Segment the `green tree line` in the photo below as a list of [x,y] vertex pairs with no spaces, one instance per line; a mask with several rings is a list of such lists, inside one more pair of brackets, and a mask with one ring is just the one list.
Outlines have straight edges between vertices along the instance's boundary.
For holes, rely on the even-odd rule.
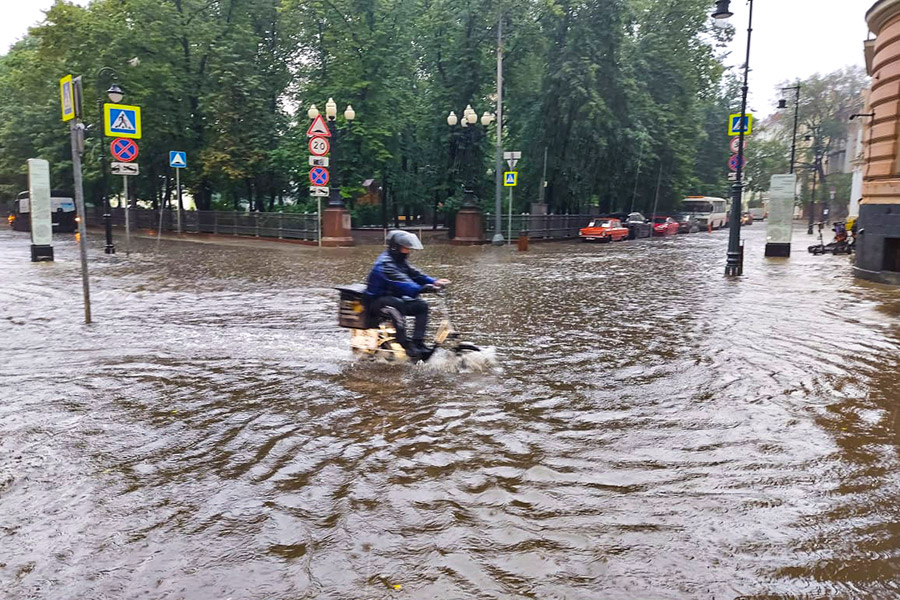
[[[83,75],[85,124],[88,128],[84,170],[87,201],[95,202],[101,197],[101,156],[110,150],[100,144],[100,102],[113,79],[127,92],[124,103],[142,106],[141,176],[134,179],[137,197],[156,206],[174,195],[174,175],[168,165],[169,150],[186,150],[189,163],[181,178],[200,209],[223,208],[264,211],[308,207],[307,108],[314,103],[322,112],[328,97],[337,101],[339,138],[332,176],[360,219],[378,221],[383,200],[391,215],[451,211],[461,202],[463,183],[472,179],[477,197],[489,211],[493,205],[495,129],[476,124],[468,131],[447,125],[447,114],[470,105],[479,113],[495,113],[497,29],[503,23],[504,149],[523,151],[515,211],[526,211],[542,197],[552,212],[599,210],[649,210],[658,193],[660,208],[672,208],[684,194],[727,195],[725,119],[736,107],[737,87],[722,65],[723,47],[732,31],[712,27],[709,0],[321,0],[95,0],[84,8],[58,0],[39,23],[0,60],[0,194],[7,199],[26,187],[26,158],[43,157],[51,162],[55,187],[67,187],[72,180],[67,128],[60,118],[58,79],[66,74]],[[366,178],[381,183],[375,202],[359,201]],[[353,105],[357,117],[350,126],[341,115],[346,104]],[[113,194],[121,183],[114,177],[109,179]],[[547,185],[541,184],[546,151]]]

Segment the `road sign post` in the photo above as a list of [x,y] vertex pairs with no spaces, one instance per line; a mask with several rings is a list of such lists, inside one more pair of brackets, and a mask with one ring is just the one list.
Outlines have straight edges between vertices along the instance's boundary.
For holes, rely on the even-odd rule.
[[513,174],[513,184],[509,186],[508,179],[508,172],[505,178],[506,182],[505,184],[509,189],[508,223],[508,229],[507,244],[511,244],[512,236],[512,222],[513,200],[513,188],[516,184],[517,173],[513,171],[521,157],[521,152],[517,151],[513,151],[509,152],[504,152],[504,159],[506,160],[510,170]]
[[[88,271],[86,221],[83,186],[81,156],[84,150],[84,127],[80,120],[81,109],[80,104],[81,95],[80,90],[81,78],[79,77],[72,82],[71,90],[72,98],[71,117],[67,118],[70,124],[70,143],[72,155],[75,199],[78,218],[78,239],[82,276],[85,323],[89,325],[92,321],[89,278]],[[66,109],[65,104],[63,108],[64,114]]]
[[182,151],[170,151],[170,167],[175,168],[176,179],[177,201],[177,234],[182,235],[182,191],[180,183],[180,170],[186,167],[186,153]]

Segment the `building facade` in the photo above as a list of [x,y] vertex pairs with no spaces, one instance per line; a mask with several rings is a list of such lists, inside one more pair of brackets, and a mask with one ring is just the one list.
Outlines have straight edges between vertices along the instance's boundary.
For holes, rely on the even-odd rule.
[[900,131],[897,126],[900,122],[900,0],[878,0],[866,14],[866,21],[874,39],[866,42],[865,49],[867,72],[873,78],[865,113],[875,113],[870,117],[861,117],[866,123],[863,128],[863,161],[862,196],[859,207],[858,235],[855,274],[859,277],[879,282],[900,285]]

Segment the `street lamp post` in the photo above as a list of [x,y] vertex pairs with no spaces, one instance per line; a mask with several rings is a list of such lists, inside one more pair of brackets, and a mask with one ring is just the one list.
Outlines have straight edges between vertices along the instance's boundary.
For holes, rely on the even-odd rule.
[[[798,127],[799,115],[799,106],[801,85],[799,84],[781,89],[784,91],[795,90],[795,110],[792,137],[791,155],[790,164],[790,173],[793,174],[795,168],[796,146],[796,139]],[[779,102],[778,108],[781,109],[787,108],[787,101],[783,97]]]
[[[742,203],[744,143],[748,90],[749,64],[752,32],[753,0],[749,0],[749,14],[747,40],[746,57],[744,65],[744,76],[742,88],[741,113],[741,124],[739,135],[736,180],[732,187],[732,203],[730,221],[729,242],[725,272],[726,276],[738,276],[742,274],[742,261],[740,245],[740,222]],[[716,10],[711,16],[718,20],[724,20],[729,18],[734,14],[729,11],[730,0],[716,0]]]
[[[352,106],[348,104],[343,114],[347,124],[346,129],[338,129],[337,124],[337,106],[333,98],[329,98],[325,106],[325,116],[331,137],[330,146],[330,167],[334,175],[334,180],[329,193],[328,207],[341,209],[345,207],[340,191],[340,178],[338,174],[336,152],[339,141],[352,127],[356,114]],[[312,105],[307,112],[309,119],[314,119],[320,114],[316,106]]]
[[[452,110],[447,117],[447,124],[453,129],[458,122],[462,130],[462,136],[464,141],[463,162],[465,173],[463,208],[474,208],[474,181],[475,169],[472,163],[475,155],[474,147],[477,142],[476,124],[480,121],[476,112],[471,105],[467,105],[460,118]],[[486,128],[494,121],[494,115],[484,112],[480,119],[482,126]]]
[[811,167],[813,174],[813,178],[811,195],[809,207],[808,228],[807,234],[813,234],[815,217],[816,191],[816,186],[819,173],[819,169],[822,158],[820,155],[819,132],[818,126],[812,129],[813,134],[804,136],[806,141],[813,140],[814,161]]
[[112,237],[111,210],[109,200],[107,164],[105,144],[104,119],[103,79],[104,75],[111,75],[113,82],[105,93],[112,104],[119,104],[124,99],[124,91],[117,85],[118,73],[110,67],[102,67],[97,74],[97,87],[100,91],[97,102],[99,119],[97,129],[100,142],[102,189],[101,191],[104,213],[103,215],[106,241],[105,254],[115,254],[115,248]]
[[[348,125],[342,129],[337,128],[337,106],[333,98],[329,98],[325,106],[325,117],[330,136],[330,155],[329,164],[333,175],[328,197],[328,203],[326,208],[323,212],[319,204],[319,245],[324,246],[353,246],[351,223],[351,217],[344,204],[340,191],[340,185],[341,179],[338,175],[336,156],[336,149],[340,141],[351,128],[356,114],[349,104],[344,111],[343,115]],[[314,120],[321,115],[316,107],[312,104],[307,112],[309,119]]]

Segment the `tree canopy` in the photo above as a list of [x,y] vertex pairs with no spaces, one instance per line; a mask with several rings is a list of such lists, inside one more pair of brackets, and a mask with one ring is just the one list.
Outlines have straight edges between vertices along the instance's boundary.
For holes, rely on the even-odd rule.
[[[497,27],[503,23],[504,84],[504,149],[522,151],[516,210],[525,211],[540,197],[545,149],[548,181],[543,196],[551,212],[651,207],[660,175],[659,207],[671,208],[686,194],[726,194],[727,139],[722,132],[727,114],[736,107],[737,88],[722,66],[722,44],[732,32],[711,27],[709,0],[525,0],[514,4],[504,0],[97,0],[83,8],[57,0],[42,22],[0,59],[0,194],[9,197],[25,187],[26,159],[39,156],[50,160],[56,187],[72,180],[66,128],[59,118],[58,79],[69,73],[83,76],[85,123],[89,126],[85,163],[86,198],[97,201],[101,182],[100,103],[113,78],[127,91],[124,103],[142,105],[144,119],[137,193],[142,200],[156,203],[170,196],[174,185],[167,152],[186,150],[189,164],[182,178],[200,208],[229,207],[265,210],[307,203],[306,108],[333,97],[338,104],[339,139],[332,174],[349,200],[363,193],[362,180],[379,180],[394,212],[423,213],[440,204],[451,209],[461,198],[463,183],[470,178],[488,211],[493,206],[495,129],[476,124],[469,131],[448,126],[446,116],[470,105],[479,113],[495,113]],[[351,126],[340,115],[349,103],[358,115]],[[374,208],[361,202],[353,207],[363,221]]]

